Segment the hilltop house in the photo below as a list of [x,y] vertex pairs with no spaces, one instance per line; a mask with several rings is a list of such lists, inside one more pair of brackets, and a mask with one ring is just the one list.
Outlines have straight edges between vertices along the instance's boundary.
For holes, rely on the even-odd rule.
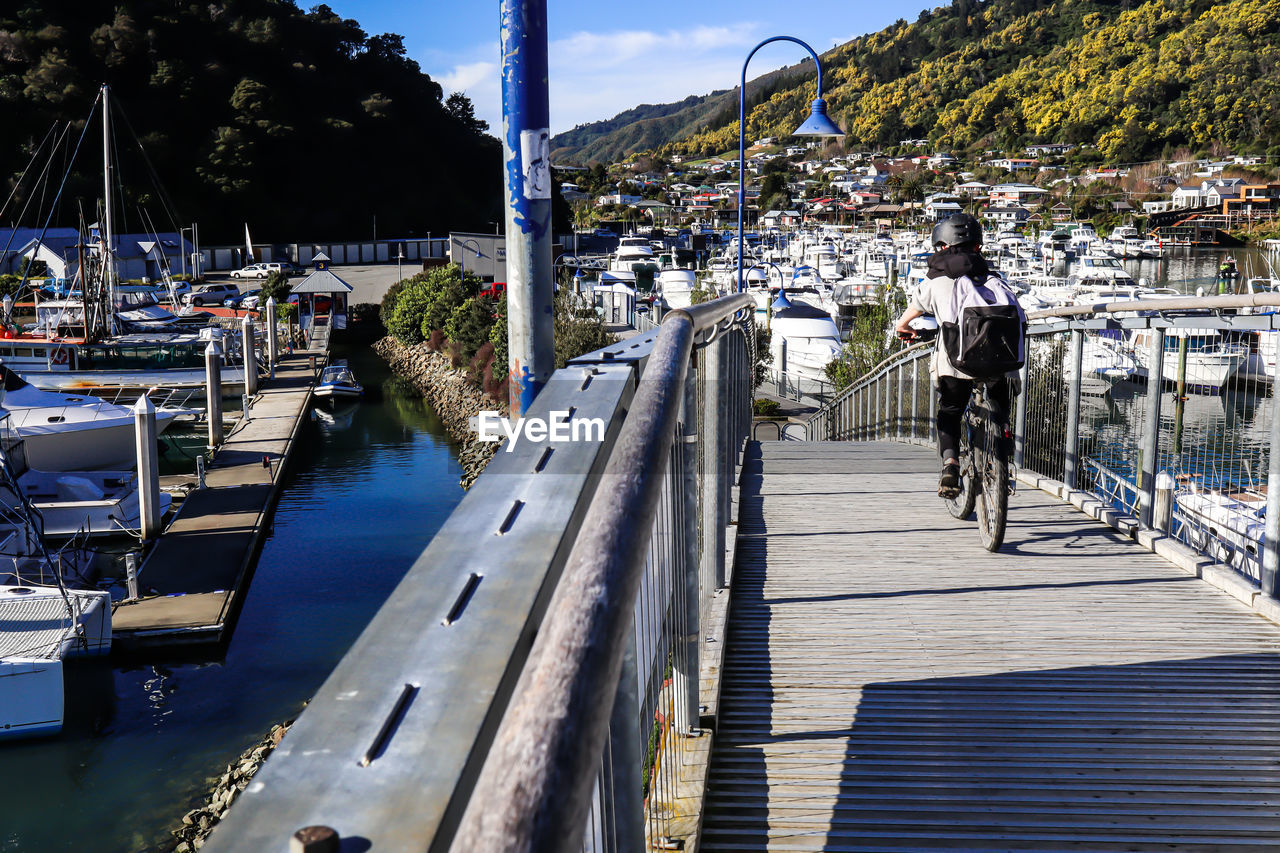
[[1011,183],[1009,184],[1002,184],[992,187],[989,196],[992,206],[1033,204],[1038,206],[1048,193],[1044,189],[1028,184]]

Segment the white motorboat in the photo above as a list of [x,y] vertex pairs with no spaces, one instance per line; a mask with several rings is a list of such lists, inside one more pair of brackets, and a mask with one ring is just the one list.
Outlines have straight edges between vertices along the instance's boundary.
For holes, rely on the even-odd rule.
[[[1146,375],[1145,371],[1132,352],[1125,348],[1119,340],[1102,336],[1086,335],[1084,339],[1080,377],[1081,394],[1097,396],[1109,392],[1117,383],[1137,380]],[[1071,350],[1068,346],[1064,353],[1062,369],[1064,380],[1071,383],[1076,377]]]
[[[1163,380],[1167,383],[1176,384],[1179,380],[1181,352],[1185,340],[1186,353],[1185,386],[1190,391],[1215,393],[1236,379],[1236,374],[1249,356],[1248,348],[1242,344],[1229,342],[1218,331],[1199,329],[1171,327],[1165,330],[1162,365]],[[1135,330],[1130,342],[1136,357],[1144,372],[1149,375],[1150,363],[1150,330]]]
[[1184,537],[1201,551],[1232,566],[1253,578],[1260,578],[1260,556],[1264,540],[1266,495],[1265,488],[1226,491],[1217,489],[1207,490],[1196,488],[1193,482],[1190,492],[1175,494],[1175,501],[1183,526]]
[[[51,555],[40,543],[34,516],[27,502],[0,500],[0,737],[30,737],[57,733],[61,729],[64,712],[63,658],[108,654],[111,642],[111,606],[108,592],[76,588],[93,554],[68,546]],[[15,446],[13,441],[0,442],[0,486],[12,496],[16,491],[9,454]]]
[[62,660],[69,657],[106,655],[109,651],[111,642],[111,609],[109,595],[106,591],[65,589],[54,586],[22,583],[0,587],[0,737],[15,738],[45,736],[61,731],[64,715],[64,677]]
[[[137,532],[141,526],[141,512],[136,474],[132,471],[87,471],[62,473],[28,470],[18,475],[18,482],[25,498],[38,513],[42,522],[42,532],[45,537],[59,539],[82,535],[89,537],[111,536]],[[172,498],[167,492],[159,492],[159,499],[161,516],[170,509]]]
[[[55,472],[128,469],[136,464],[134,421],[132,410],[89,395],[73,395],[37,389],[0,364],[0,373],[3,377],[3,405],[9,413],[8,423],[24,441],[27,464],[36,470]],[[186,409],[163,407],[156,410],[157,435],[167,429],[177,416],[190,412]]]
[[356,380],[350,368],[345,364],[332,364],[323,368],[316,386],[313,391],[313,395],[319,398],[331,401],[342,399],[348,400],[358,398],[363,394],[363,388]]
[[695,273],[692,269],[675,268],[662,270],[657,277],[656,287],[665,302],[668,309],[685,308],[689,307],[691,303],[691,293],[697,286]]
[[1068,286],[1077,289],[1102,286],[1113,287],[1121,286],[1128,287],[1138,287],[1137,283],[1116,258],[1095,254],[1090,254],[1079,257],[1077,263],[1068,276]]
[[826,367],[839,356],[842,346],[838,329],[830,314],[817,307],[799,302],[789,304],[786,297],[780,296],[778,300],[784,304],[773,308],[770,323],[775,369],[792,379],[828,381]]

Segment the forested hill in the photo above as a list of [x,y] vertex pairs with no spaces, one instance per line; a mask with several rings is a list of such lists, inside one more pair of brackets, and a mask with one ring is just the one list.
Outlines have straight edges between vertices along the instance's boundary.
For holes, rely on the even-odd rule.
[[[160,230],[171,227],[158,202],[166,192],[182,224],[198,220],[204,242],[243,239],[243,222],[251,222],[255,239],[363,239],[376,230],[380,237],[486,227],[500,216],[501,146],[475,118],[465,97],[442,98],[442,88],[408,58],[399,35],[369,35],[322,4],[305,13],[289,0],[13,0],[0,6],[0,108],[5,120],[0,139],[0,174],[6,178],[5,196],[54,121],[74,121],[70,141],[78,136],[101,83],[107,82],[124,115],[115,119],[124,215],[141,218],[140,199]],[[81,209],[90,220],[101,191],[99,134],[90,131],[55,224],[74,225]],[[61,174],[58,165],[51,186],[36,189],[51,195]],[[152,166],[163,189],[159,192],[146,176]],[[13,207],[4,212],[5,225],[19,218]]]
[[[731,121],[736,129],[739,104],[737,87],[730,90],[714,91],[707,95],[692,95],[676,103],[653,105],[645,104],[625,111],[610,119],[585,124],[554,136],[551,141],[553,159],[558,163],[617,162],[638,151],[655,149],[672,140],[685,138],[707,127],[715,127]],[[777,92],[791,87],[813,72],[811,61],[771,71],[748,83],[749,106],[763,102]]]
[[[1011,152],[1034,142],[1095,143],[1104,158],[1117,162],[1145,160],[1183,148],[1209,150],[1218,142],[1236,151],[1280,154],[1280,0],[1056,0],[957,0],[841,46],[822,55],[828,109],[849,135],[845,144],[853,148],[890,146],[905,138],[929,138],[938,149],[975,152],[993,148]],[[800,83],[773,93],[748,112],[746,139],[785,135],[805,118],[814,89],[811,65]],[[670,138],[662,152],[704,156],[736,149],[739,129],[735,111]]]

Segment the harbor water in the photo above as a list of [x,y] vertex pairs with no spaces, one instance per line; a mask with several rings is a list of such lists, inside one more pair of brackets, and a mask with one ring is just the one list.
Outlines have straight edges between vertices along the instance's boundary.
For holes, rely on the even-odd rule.
[[[169,832],[207,793],[213,778],[276,724],[297,715],[462,497],[456,453],[434,413],[368,349],[353,350],[344,354],[367,391],[363,402],[335,411],[320,409],[320,417],[306,425],[233,636],[222,657],[78,666],[68,677],[67,725],[59,737],[0,744],[0,851],[30,853],[67,850],[113,853],[171,850]],[[282,850],[292,828],[282,827]]]

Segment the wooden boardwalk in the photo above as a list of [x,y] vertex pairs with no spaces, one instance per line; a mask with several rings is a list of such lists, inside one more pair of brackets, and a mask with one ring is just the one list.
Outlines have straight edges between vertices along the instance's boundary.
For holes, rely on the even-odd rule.
[[1007,545],[995,556],[982,550],[974,521],[955,522],[936,497],[936,458],[931,450],[892,443],[749,444],[741,501],[738,555],[701,849],[705,851],[1076,850],[1113,851],[1280,849],[1280,629],[1234,600],[1077,511],[1029,488],[1012,497]]
[[278,363],[275,380],[265,380],[250,410],[250,417],[229,432],[207,468],[205,488],[191,492],[139,568],[139,587],[148,593],[137,602],[116,602],[113,617],[113,634],[118,648],[135,648],[220,642],[224,628],[238,611],[238,593],[249,578],[265,532],[264,528],[278,494],[284,467],[308,409],[316,372],[308,363],[312,355],[322,364],[322,352],[300,351]]

